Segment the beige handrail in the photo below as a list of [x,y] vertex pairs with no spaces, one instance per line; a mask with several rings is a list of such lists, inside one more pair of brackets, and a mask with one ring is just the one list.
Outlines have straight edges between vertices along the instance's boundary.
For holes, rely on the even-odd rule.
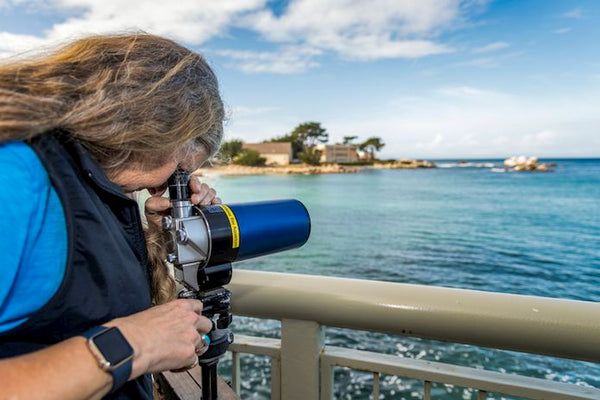
[[233,310],[235,314],[261,318],[315,321],[323,325],[398,334],[562,357],[596,362],[600,361],[600,303],[567,300],[459,289],[318,276],[239,270],[235,270],[230,288],[233,292]]

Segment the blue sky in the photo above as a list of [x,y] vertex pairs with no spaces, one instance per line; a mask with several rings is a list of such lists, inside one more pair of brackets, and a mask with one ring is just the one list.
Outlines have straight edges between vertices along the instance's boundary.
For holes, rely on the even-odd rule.
[[181,0],[176,2],[128,0],[0,0],[0,57],[11,57],[35,48],[52,46],[86,34],[142,30],[170,37],[204,54],[218,74],[229,113],[226,136],[255,142],[287,133],[300,122],[319,121],[328,129],[332,143],[347,135],[379,136],[386,142],[382,157],[461,158],[507,157],[516,153],[544,157],[599,157],[600,149],[600,1],[373,0],[365,1],[335,0],[268,1],[264,0]]

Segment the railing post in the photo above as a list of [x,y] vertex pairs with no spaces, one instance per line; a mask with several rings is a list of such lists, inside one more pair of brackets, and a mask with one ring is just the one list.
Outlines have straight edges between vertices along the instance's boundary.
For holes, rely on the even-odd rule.
[[326,361],[323,357],[321,357],[320,366],[321,371],[320,372],[321,376],[320,385],[320,400],[332,400],[334,391],[334,375],[333,366]]
[[423,400],[431,400],[432,381],[424,381],[424,389]]
[[240,353],[233,351],[232,354],[232,388],[237,395],[241,394],[240,393],[241,374],[240,373]]
[[283,319],[281,325],[281,398],[288,400],[319,399],[319,383],[320,379],[319,368],[319,360],[324,341],[324,330],[321,325],[314,321]]
[[380,392],[380,375],[378,372],[374,372],[373,375],[373,400],[379,400]]
[[280,358],[272,358],[271,361],[271,400],[281,400],[281,363]]

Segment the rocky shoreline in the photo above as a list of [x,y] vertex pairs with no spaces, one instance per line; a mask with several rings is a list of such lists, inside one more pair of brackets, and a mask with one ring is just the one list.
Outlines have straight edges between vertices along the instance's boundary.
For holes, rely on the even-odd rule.
[[334,164],[318,166],[313,166],[305,164],[282,166],[258,167],[244,166],[231,164],[229,165],[216,165],[210,168],[202,168],[197,170],[195,174],[206,176],[216,175],[225,176],[263,175],[287,175],[292,174],[305,175],[332,174],[355,173],[359,171],[360,167]]
[[[304,164],[295,164],[284,166],[276,166],[256,167],[231,164],[218,164],[208,168],[201,168],[194,173],[203,176],[235,176],[258,175],[306,175],[355,173],[367,169],[415,169],[450,168],[447,164],[440,164],[439,166],[432,162],[427,160],[402,159],[396,161],[376,162],[371,165],[352,165],[328,164],[315,166]],[[537,157],[528,157],[520,156],[506,159],[503,163],[484,163],[474,164],[463,160],[449,166],[453,167],[489,168],[503,172],[552,172],[555,165],[540,163]]]
[[435,168],[437,167],[435,163],[425,160],[402,159],[397,161],[381,163],[377,162],[371,168],[380,169],[408,169],[431,168]]

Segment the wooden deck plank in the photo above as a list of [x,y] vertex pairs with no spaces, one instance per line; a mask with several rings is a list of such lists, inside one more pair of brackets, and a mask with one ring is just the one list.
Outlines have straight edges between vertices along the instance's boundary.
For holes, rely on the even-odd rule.
[[[201,369],[199,365],[192,369],[181,372],[162,372],[159,377],[160,383],[164,396],[164,400],[201,400]],[[218,376],[217,384],[217,388],[220,400],[241,400],[224,380]]]

